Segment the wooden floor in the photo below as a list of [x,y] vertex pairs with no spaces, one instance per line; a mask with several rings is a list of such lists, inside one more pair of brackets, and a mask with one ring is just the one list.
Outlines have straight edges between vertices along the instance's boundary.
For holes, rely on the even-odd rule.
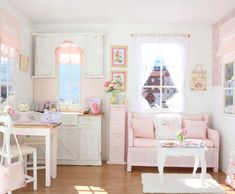
[[[111,165],[103,164],[103,167],[87,166],[58,166],[58,174],[57,178],[52,181],[52,186],[48,188],[45,187],[44,170],[38,170],[38,190],[33,192],[32,184],[28,184],[26,188],[13,192],[15,194],[77,194],[143,194],[142,189],[141,179],[140,177],[142,172],[157,172],[157,169],[152,167],[134,167],[131,173],[127,173],[125,165]],[[213,173],[209,168],[208,172],[225,188],[227,194],[235,194],[235,192],[228,187],[224,185],[225,174],[221,172],[217,173]],[[164,172],[173,173],[191,173],[193,169],[181,168],[166,168]]]

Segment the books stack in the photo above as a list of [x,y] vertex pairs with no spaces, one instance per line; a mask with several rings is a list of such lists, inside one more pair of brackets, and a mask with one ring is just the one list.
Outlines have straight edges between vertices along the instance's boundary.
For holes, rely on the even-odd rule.
[[187,139],[185,142],[185,146],[188,147],[196,148],[200,148],[204,146],[204,141],[199,139]]

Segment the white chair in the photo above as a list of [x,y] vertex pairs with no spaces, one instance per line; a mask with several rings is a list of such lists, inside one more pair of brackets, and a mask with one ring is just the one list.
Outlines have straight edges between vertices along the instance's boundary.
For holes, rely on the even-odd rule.
[[[11,134],[13,133],[12,128],[13,128],[13,124],[11,119],[9,115],[6,113],[0,113],[0,123],[1,127],[0,128],[0,132],[3,133],[3,137],[5,140],[6,150],[5,148],[3,154],[2,151],[3,147],[0,147],[0,156],[4,158],[7,164],[10,164],[12,159],[17,158],[21,157],[20,156],[18,149],[16,145],[10,145]],[[26,175],[27,168],[26,170],[25,168],[25,173],[26,183],[33,182],[33,189],[36,190],[37,190],[37,151],[34,147],[22,145],[20,145],[20,149],[22,156],[26,156],[32,154],[33,156],[33,176],[30,176]],[[14,139],[17,141],[17,138]],[[17,142],[16,142],[17,144],[19,143]]]

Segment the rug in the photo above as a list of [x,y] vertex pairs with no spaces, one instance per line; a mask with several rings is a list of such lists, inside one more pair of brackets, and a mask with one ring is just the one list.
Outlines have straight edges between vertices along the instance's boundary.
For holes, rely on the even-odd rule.
[[225,194],[225,190],[221,187],[217,181],[213,179],[211,175],[207,174],[206,175],[205,180],[204,178],[201,182],[200,178],[200,174],[197,174],[196,177],[193,177],[192,174],[164,174],[164,183],[162,184],[159,183],[160,178],[158,173],[142,173],[141,178],[142,176],[143,192],[146,193],[159,193],[163,194],[167,193],[182,194],[190,193],[199,194]]

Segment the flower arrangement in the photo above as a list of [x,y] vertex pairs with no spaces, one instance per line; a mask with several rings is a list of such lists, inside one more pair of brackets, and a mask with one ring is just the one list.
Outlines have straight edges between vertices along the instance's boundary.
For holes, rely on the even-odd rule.
[[5,106],[3,111],[6,112],[11,116],[13,116],[15,113],[15,111],[13,107],[8,105],[6,106]]
[[106,92],[113,92],[111,93],[116,92],[120,92],[121,90],[121,85],[120,81],[116,80],[108,81],[107,79],[104,83],[104,87],[108,89],[107,90]]
[[186,128],[182,128],[184,129],[179,130],[177,133],[176,139],[181,143],[184,141],[185,137],[185,136],[188,132],[188,129]]
[[122,85],[120,81],[118,80],[114,80],[110,81],[106,80],[104,83],[104,87],[108,89],[107,90],[106,92],[110,92],[111,93],[111,97],[110,102],[112,104],[118,103],[115,101],[117,100],[116,97],[121,91],[121,85]]

